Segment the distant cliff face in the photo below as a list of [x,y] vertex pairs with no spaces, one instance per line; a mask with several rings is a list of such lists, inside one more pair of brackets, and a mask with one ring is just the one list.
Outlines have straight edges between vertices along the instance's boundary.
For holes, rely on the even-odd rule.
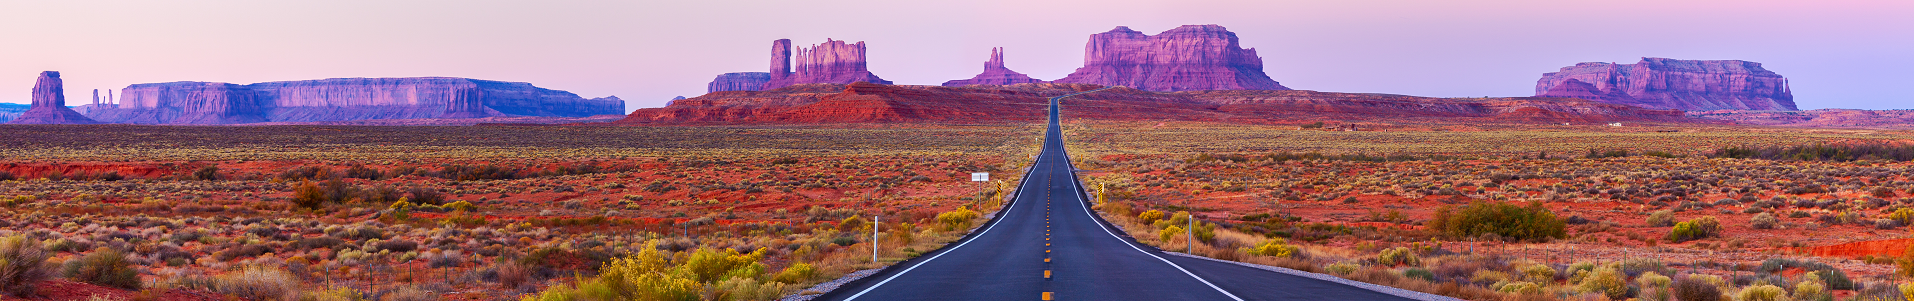
[[1114,86],[1125,86],[1147,91],[1244,90],[1289,90],[1263,73],[1262,61],[1254,49],[1244,49],[1239,46],[1237,37],[1222,26],[1212,25],[1187,25],[1152,36],[1120,26],[1110,31],[1092,35],[1085,51],[1085,65],[1066,77],[1055,81],[1059,83],[1081,83]]
[[32,91],[32,100],[29,108],[10,121],[9,124],[96,124],[97,122],[65,106],[63,82],[58,71],[46,71],[40,74]]
[[841,41],[827,39],[825,43],[808,48],[797,48],[794,54],[790,39],[780,39],[773,42],[771,69],[769,73],[770,79],[758,90],[770,90],[792,85],[817,83],[848,84],[858,82],[865,82],[881,84],[892,84],[868,71],[866,61],[866,46],[862,41],[852,44]]
[[722,74],[718,76],[708,84],[708,89],[707,93],[725,91],[755,91],[761,88],[766,82],[770,81],[771,77],[770,73],[764,72],[735,72]]
[[990,59],[984,63],[984,72],[970,79],[962,80],[953,80],[945,82],[942,86],[991,85],[1007,85],[1027,83],[1038,83],[1042,81],[1011,70],[1006,67],[1003,58],[1002,48],[993,48]]
[[223,83],[181,82],[132,85],[122,90],[119,106],[93,110],[87,114],[104,122],[150,124],[225,124],[267,122],[309,122],[377,119],[472,118],[503,116],[577,117],[623,113],[623,101],[615,97],[585,99],[569,92],[539,88],[527,83],[489,81],[459,78],[428,77],[424,78],[345,78],[303,81],[272,82],[243,85]]
[[1651,108],[1697,111],[1712,110],[1797,110],[1785,77],[1765,69],[1759,63],[1735,60],[1681,60],[1661,58],[1644,58],[1636,64],[1582,63],[1550,73],[1545,73],[1536,86],[1536,96],[1578,98]]

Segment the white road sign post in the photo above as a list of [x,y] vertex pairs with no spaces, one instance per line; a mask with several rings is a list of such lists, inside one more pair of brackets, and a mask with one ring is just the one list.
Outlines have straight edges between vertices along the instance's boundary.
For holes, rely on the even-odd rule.
[[[975,204],[982,205],[984,196],[981,195],[982,188],[988,184],[990,174],[987,172],[973,172],[971,175],[971,181],[980,183],[979,189],[976,194],[979,196]],[[977,208],[981,210],[983,208]]]

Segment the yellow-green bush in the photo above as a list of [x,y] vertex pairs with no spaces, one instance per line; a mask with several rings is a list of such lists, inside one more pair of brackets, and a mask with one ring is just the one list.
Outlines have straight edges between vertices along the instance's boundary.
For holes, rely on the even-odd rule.
[[1552,283],[1557,273],[1553,267],[1542,264],[1530,264],[1519,269],[1523,276],[1523,281],[1538,283]]
[[1158,231],[1159,238],[1166,243],[1177,237],[1179,235],[1183,234],[1184,230],[1183,228],[1177,226],[1171,225]]
[[942,227],[941,231],[951,231],[966,230],[970,228],[973,220],[981,216],[978,212],[963,208],[958,208],[951,211],[945,212],[938,214],[936,218]]
[[1419,258],[1411,249],[1404,247],[1396,247],[1381,251],[1378,255],[1378,263],[1385,266],[1393,266],[1404,265],[1413,266],[1421,264]]
[[1721,229],[1720,224],[1717,219],[1711,216],[1703,216],[1676,224],[1670,233],[1668,239],[1674,242],[1681,242],[1711,237],[1718,235]]
[[1253,248],[1245,249],[1246,253],[1258,255],[1280,257],[1286,258],[1294,256],[1301,250],[1298,247],[1287,244],[1285,239],[1281,238],[1271,238]]
[[1790,299],[1784,295],[1786,292],[1782,288],[1772,285],[1756,285],[1743,288],[1737,295],[1735,299],[1739,301],[1786,301]]
[[741,253],[728,249],[723,251],[701,248],[679,256],[681,262],[675,263],[656,248],[655,244],[646,246],[636,255],[613,260],[601,267],[597,278],[583,281],[567,286],[556,286],[538,295],[520,298],[527,301],[599,300],[764,300],[763,296],[773,296],[783,293],[784,284],[773,282],[761,282],[765,266],[760,262],[768,251],[762,248],[750,253]]
[[1138,215],[1138,217],[1143,223],[1148,224],[1153,224],[1157,221],[1165,217],[1165,213],[1159,210],[1148,210]]
[[1611,300],[1621,300],[1626,298],[1629,290],[1626,280],[1626,276],[1619,271],[1615,269],[1607,267],[1599,267],[1594,270],[1584,277],[1580,285],[1583,291],[1601,294],[1608,297]]
[[816,277],[818,272],[814,266],[804,263],[795,263],[781,271],[773,277],[773,281],[784,283],[799,283]]

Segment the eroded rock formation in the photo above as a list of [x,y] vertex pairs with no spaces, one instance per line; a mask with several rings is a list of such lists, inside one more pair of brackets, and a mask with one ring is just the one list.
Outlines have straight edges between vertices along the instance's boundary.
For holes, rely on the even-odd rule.
[[112,123],[163,124],[223,124],[269,122],[310,122],[378,119],[473,118],[508,116],[581,117],[586,116],[623,113],[623,101],[615,97],[585,99],[569,92],[539,88],[526,83],[439,77],[418,78],[343,78],[302,81],[270,82],[245,85],[199,82],[181,82],[132,85],[122,90],[120,105],[88,112],[93,118]]
[[58,71],[46,71],[40,74],[32,91],[30,107],[8,123],[13,124],[95,124],[100,123],[69,108],[65,105],[63,82]]
[[984,65],[984,72],[970,79],[946,81],[942,86],[992,85],[1006,85],[1026,83],[1038,83],[1042,81],[1011,70],[1006,67],[1003,58],[1002,48],[992,48],[991,57]]
[[[1585,124],[1622,121],[1693,122],[1680,111],[1648,109],[1583,100],[1558,98],[1436,98],[1380,94],[1337,93],[1295,90],[1222,90],[1157,92],[1126,88],[1116,88],[1066,99],[1066,118],[1117,120],[1176,120],[1274,124],[1328,120],[1398,120],[1414,123],[1570,123]],[[939,87],[856,83],[848,85],[830,84],[808,84],[763,91],[728,91],[675,101],[666,107],[639,109],[617,123],[633,125],[690,124],[884,123],[903,122],[957,123],[1033,122],[1042,119],[1047,97],[1102,88],[1098,85],[1047,83],[990,86]]]
[[771,81],[771,74],[766,72],[735,72],[722,74],[718,76],[708,84],[708,92],[733,91],[755,91],[763,87],[765,83]]
[[1092,35],[1085,51],[1085,65],[1066,77],[1055,81],[1059,83],[1080,83],[1113,86],[1125,86],[1147,91],[1242,90],[1289,90],[1263,73],[1262,60],[1253,49],[1244,49],[1239,46],[1236,35],[1217,25],[1187,25],[1152,36],[1120,26],[1110,31]]
[[1576,98],[1651,108],[1697,111],[1708,110],[1797,110],[1785,77],[1765,69],[1759,63],[1735,60],[1681,60],[1662,58],[1643,58],[1640,62],[1633,64],[1622,64],[1590,62],[1562,68],[1557,72],[1545,73],[1536,86],[1536,96]]
[[866,61],[866,45],[861,41],[854,44],[828,39],[825,43],[806,48],[792,49],[790,39],[775,40],[772,49],[772,62],[769,74],[770,78],[759,90],[770,90],[792,85],[819,83],[846,84],[861,82],[888,84],[892,82],[880,78],[868,71]]

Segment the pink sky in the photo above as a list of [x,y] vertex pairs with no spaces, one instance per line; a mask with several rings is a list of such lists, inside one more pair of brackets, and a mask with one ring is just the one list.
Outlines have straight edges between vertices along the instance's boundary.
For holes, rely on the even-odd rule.
[[0,102],[26,103],[38,71],[63,71],[70,105],[89,103],[91,89],[121,88],[129,84],[178,81],[246,83],[343,77],[447,76],[524,82],[592,97],[615,95],[628,100],[627,109],[660,106],[673,96],[698,96],[712,77],[724,72],[765,71],[770,40],[787,37],[804,46],[830,38],[868,43],[871,71],[898,84],[936,84],[977,74],[991,47],[1006,47],[1008,67],[1044,80],[1060,78],[1080,66],[1086,36],[1122,25],[1153,34],[1184,24],[1221,24],[1238,34],[1244,46],[1258,48],[1269,76],[1294,89],[1454,97],[1531,95],[1539,74],[1583,61],[1633,63],[1644,56],[1686,59],[1736,59],[1754,61],[1789,78],[1801,108],[1911,109],[1914,103],[1914,27],[1914,1],[1817,1],[1519,0],[1497,1],[1361,0],[1308,1],[1040,1],[1036,0],[918,1],[100,1],[0,1]]

